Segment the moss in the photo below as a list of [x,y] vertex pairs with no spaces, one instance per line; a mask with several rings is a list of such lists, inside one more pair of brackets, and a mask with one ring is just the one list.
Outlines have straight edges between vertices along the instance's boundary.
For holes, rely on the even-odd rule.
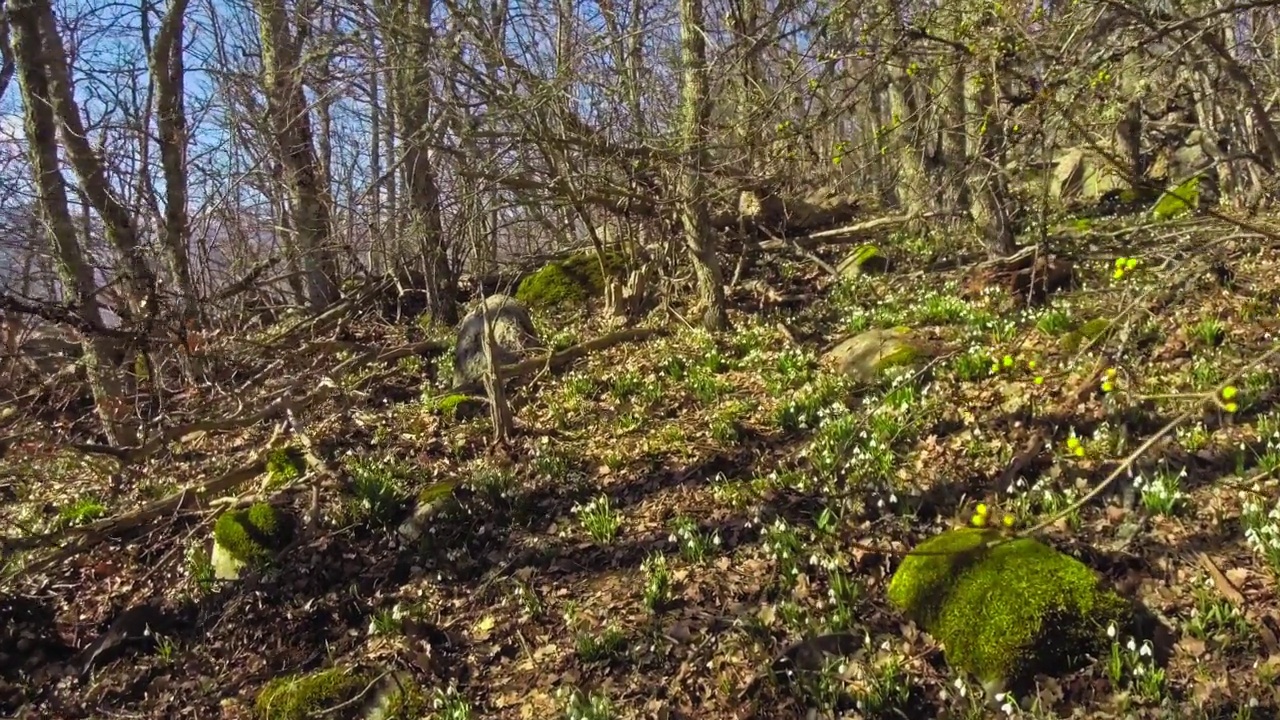
[[424,488],[418,493],[417,500],[420,505],[426,505],[452,497],[457,484],[456,479],[434,483]]
[[841,264],[839,270],[842,275],[849,276],[860,274],[882,273],[890,269],[890,261],[882,252],[879,247],[873,244],[863,244],[856,248]]
[[440,415],[451,420],[467,419],[479,415],[484,407],[484,401],[473,396],[461,393],[454,393],[442,397],[431,402],[429,408],[432,413]]
[[1103,335],[1110,327],[1111,321],[1104,318],[1096,318],[1085,323],[1078,329],[1063,335],[1061,341],[1063,349],[1072,353],[1087,341],[1092,341]]
[[1110,327],[1111,321],[1104,318],[1096,318],[1085,323],[1078,331],[1083,337],[1089,340],[1093,340],[1105,333]]
[[221,515],[215,523],[214,538],[233,558],[248,564],[260,564],[270,556],[270,551],[283,546],[289,539],[291,532],[287,518],[279,511],[267,503],[258,503],[246,509],[229,511]]
[[[604,293],[605,279],[595,251],[584,251],[548,264],[522,280],[516,292],[516,299],[531,307],[548,308],[568,303],[580,303]],[[614,253],[608,253],[605,257],[605,271],[612,275],[620,272],[623,262],[621,256]]]
[[1021,538],[986,549],[983,544],[1000,536],[997,530],[965,528],[945,533],[921,543],[913,554],[907,557],[891,581],[887,596],[894,605],[944,644],[948,663],[970,672],[986,683],[1023,683],[1039,672],[1050,673],[1075,667],[1081,658],[1106,648],[1106,627],[1113,622],[1122,629],[1130,624],[1133,611],[1125,600],[1100,585],[1091,568],[1033,539]]
[[415,720],[422,718],[431,717],[432,704],[424,691],[420,687],[413,686],[393,691],[387,698],[383,717],[387,720]]
[[368,684],[368,679],[357,673],[339,668],[333,668],[309,674],[297,674],[273,679],[259,692],[255,705],[257,716],[263,720],[302,720],[318,717],[320,713],[352,698]]
[[266,462],[266,466],[268,477],[268,488],[277,487],[300,477],[304,474],[306,467],[305,457],[301,449],[297,446],[289,445],[275,448],[269,452]]

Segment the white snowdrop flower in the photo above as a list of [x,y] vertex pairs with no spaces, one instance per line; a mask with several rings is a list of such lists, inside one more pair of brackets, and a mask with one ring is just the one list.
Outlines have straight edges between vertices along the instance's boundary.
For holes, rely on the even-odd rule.
[[1136,651],[1137,647],[1134,639],[1130,638],[1126,646],[1128,650],[1132,652]]
[[1140,656],[1148,657],[1152,656],[1152,647],[1150,641],[1144,642],[1139,651]]
[[1108,637],[1113,639],[1116,637],[1117,631],[1115,624],[1112,623],[1108,625],[1107,632]]

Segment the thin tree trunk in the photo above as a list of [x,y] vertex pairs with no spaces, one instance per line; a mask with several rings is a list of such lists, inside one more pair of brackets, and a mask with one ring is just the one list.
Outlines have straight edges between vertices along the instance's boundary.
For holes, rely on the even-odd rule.
[[43,73],[48,81],[49,98],[60,129],[60,134],[67,157],[88,200],[103,221],[105,234],[124,262],[125,295],[129,305],[121,310],[131,315],[138,312],[155,291],[155,279],[139,241],[132,213],[110,187],[102,160],[92,149],[71,84],[67,54],[57,27],[52,6],[45,0],[28,0],[17,4],[36,24],[44,42]]
[[703,0],[680,0],[681,43],[683,70],[682,144],[684,167],[681,177],[681,218],[685,238],[697,279],[699,299],[703,313],[703,327],[712,331],[728,329],[728,321],[723,277],[710,227],[706,197],[707,182],[704,174],[710,105]]
[[323,182],[313,142],[311,119],[300,76],[301,40],[290,27],[290,14],[281,0],[256,0],[261,26],[263,80],[269,116],[287,185],[290,191],[293,227],[306,279],[307,301],[313,311],[318,311],[340,298],[339,271],[335,249],[331,247],[330,194]]
[[995,68],[988,72],[977,72],[966,78],[965,87],[970,144],[974,151],[969,166],[970,214],[991,257],[1004,257],[1012,254],[1015,248],[1013,231],[1008,214],[1006,182],[998,158],[1002,138],[1001,119],[995,106]]
[[184,320],[198,320],[200,313],[191,267],[189,250],[188,179],[186,168],[188,134],[184,104],[184,81],[185,69],[183,55],[184,20],[189,0],[172,0],[156,36],[150,59],[150,69],[157,91],[157,125],[162,166],[165,185],[165,213],[161,235],[172,279],[180,294]]
[[[48,9],[38,0],[10,0],[7,7],[11,26],[11,40],[24,108],[29,160],[33,170],[39,210],[45,221],[67,300],[80,318],[95,327],[103,326],[94,273],[77,238],[77,232],[69,210],[66,184],[58,158],[57,127],[53,109],[55,86],[46,62],[52,62],[51,55],[60,50],[43,44],[42,20]],[[110,359],[118,354],[116,343],[101,335],[87,334],[83,344],[87,373],[97,412],[108,442],[117,446],[132,446],[138,443],[138,429],[125,398],[128,385],[127,377]]]

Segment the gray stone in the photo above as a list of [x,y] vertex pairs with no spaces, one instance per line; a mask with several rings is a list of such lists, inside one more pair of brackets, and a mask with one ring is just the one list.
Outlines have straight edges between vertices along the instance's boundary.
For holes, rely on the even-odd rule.
[[527,308],[517,300],[505,295],[497,294],[487,298],[479,305],[468,313],[459,324],[455,352],[454,385],[461,387],[468,387],[482,382],[488,368],[484,350],[485,313],[493,326],[494,343],[493,351],[495,361],[504,366],[521,361],[531,350],[541,347],[541,342],[533,325]]
[[888,329],[873,329],[847,339],[824,354],[824,361],[839,372],[861,382],[871,382],[884,370],[893,366],[914,364],[918,360],[931,354],[930,350],[923,344],[914,339],[906,327]]

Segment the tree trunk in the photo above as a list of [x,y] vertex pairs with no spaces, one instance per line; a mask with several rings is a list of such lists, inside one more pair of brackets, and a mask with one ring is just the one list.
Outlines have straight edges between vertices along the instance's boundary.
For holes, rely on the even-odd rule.
[[[42,20],[49,11],[39,0],[10,0],[8,8],[12,45],[24,109],[29,161],[32,165],[39,209],[46,224],[66,298],[76,314],[92,326],[102,327],[102,319],[94,273],[77,238],[75,224],[70,214],[65,180],[59,164],[54,98],[55,86],[45,62],[61,50],[43,44]],[[138,430],[125,397],[129,380],[111,360],[120,353],[116,343],[101,335],[85,335],[83,346],[86,368],[98,415],[108,442],[117,446],[132,446],[138,443]]]
[[457,299],[457,282],[448,261],[448,249],[443,230],[438,182],[431,156],[431,107],[433,84],[430,70],[434,53],[434,39],[430,21],[433,10],[433,0],[415,0],[411,3],[388,3],[381,8],[383,31],[393,82],[389,89],[396,118],[404,143],[404,180],[412,231],[418,243],[423,263],[427,308],[436,322],[452,327],[458,320]]
[[111,187],[102,160],[92,149],[72,87],[67,56],[55,19],[52,6],[45,0],[28,0],[16,4],[37,24],[34,29],[43,37],[43,58],[40,71],[47,81],[47,88],[67,157],[90,204],[102,219],[108,240],[120,255],[124,266],[126,307],[121,310],[130,315],[138,312],[155,291],[155,278],[147,262],[144,250],[140,247],[132,211],[126,207]]
[[966,79],[965,86],[969,145],[974,151],[969,163],[968,184],[970,196],[970,214],[991,257],[1004,257],[1012,254],[1015,248],[1013,231],[1008,213],[1008,196],[1004,174],[998,159],[1003,137],[1001,130],[1002,120],[995,105],[995,69],[988,72],[976,71]]
[[330,209],[331,201],[327,187],[322,183],[314,146],[310,113],[301,81],[301,50],[299,41],[289,24],[289,13],[281,0],[255,0],[260,19],[264,89],[267,101],[267,110],[291,199],[293,228],[307,283],[307,301],[312,310],[318,312],[340,297],[339,272],[335,249],[331,247]]
[[681,218],[685,239],[697,278],[699,298],[703,313],[703,327],[712,331],[728,329],[728,322],[723,278],[710,225],[706,197],[707,182],[704,173],[710,104],[705,31],[702,0],[680,0],[681,45],[683,70],[682,145],[684,165],[680,184]]
[[188,179],[186,168],[188,135],[184,104],[184,77],[185,71],[183,51],[184,18],[189,0],[172,0],[155,40],[150,59],[150,69],[156,88],[158,139],[165,185],[165,213],[161,236],[172,280],[178,291],[184,320],[198,320],[200,312],[189,256]]

